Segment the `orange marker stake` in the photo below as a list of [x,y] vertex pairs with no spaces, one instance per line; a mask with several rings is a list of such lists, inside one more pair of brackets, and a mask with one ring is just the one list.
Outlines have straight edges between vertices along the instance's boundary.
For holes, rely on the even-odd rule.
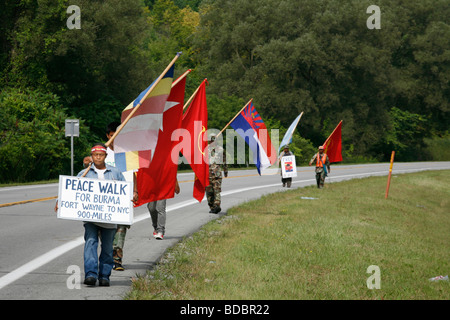
[[385,199],[389,198],[388,197],[389,190],[391,178],[392,171],[394,159],[395,151],[392,151],[390,163],[390,167],[389,172],[387,185],[386,190]]

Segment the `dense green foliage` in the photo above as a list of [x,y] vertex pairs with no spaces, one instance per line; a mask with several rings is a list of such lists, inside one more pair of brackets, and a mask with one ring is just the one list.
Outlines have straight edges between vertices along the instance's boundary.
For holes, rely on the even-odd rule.
[[[391,151],[396,149],[396,160],[432,160],[436,153],[429,151],[434,141],[448,141],[450,90],[450,26],[447,21],[450,11],[447,0],[377,0],[381,13],[381,29],[367,29],[366,22],[371,14],[365,11],[372,1],[304,0],[141,0],[76,1],[81,11],[81,29],[69,29],[65,23],[72,13],[66,11],[71,3],[66,0],[0,0],[0,106],[3,117],[0,139],[0,181],[42,179],[57,177],[58,173],[66,174],[70,164],[69,139],[64,137],[63,118],[77,118],[82,120],[83,137],[76,138],[75,162],[78,166],[90,143],[105,139],[104,129],[107,123],[118,120],[122,109],[163,70],[178,51],[184,52],[176,64],[176,76],[188,69],[193,69],[187,80],[186,98],[190,96],[204,78],[208,79],[207,93],[210,127],[221,130],[241,107],[252,97],[258,111],[270,128],[280,128],[279,138],[302,110],[304,115],[294,136],[293,149],[302,161],[310,157],[311,151],[325,140],[340,120],[344,120],[342,132],[344,161],[357,159],[388,160]],[[42,139],[48,135],[58,146],[59,153],[46,151],[39,162],[33,160],[39,152],[36,146],[44,144],[50,149],[52,144]],[[52,126],[41,124],[44,105],[51,107],[58,121],[49,116]],[[12,145],[23,145],[20,150],[26,170],[20,169],[14,159],[19,149]],[[21,141],[19,128],[33,128],[25,145]]]

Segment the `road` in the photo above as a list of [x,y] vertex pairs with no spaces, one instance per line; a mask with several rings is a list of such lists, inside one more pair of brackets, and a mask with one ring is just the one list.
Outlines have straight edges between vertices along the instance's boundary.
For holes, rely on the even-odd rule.
[[[241,203],[258,198],[265,194],[284,191],[278,173],[258,176],[256,169],[231,171],[228,178],[223,180],[222,191],[222,213],[211,215],[205,199],[200,204],[192,197],[193,173],[178,174],[181,191],[176,197],[167,201],[167,211],[166,234],[164,240],[156,240],[151,236],[153,231],[146,205],[134,209],[134,222],[127,234],[124,250],[124,263],[125,271],[112,271],[111,287],[87,287],[83,285],[83,237],[84,229],[81,222],[58,219],[53,210],[58,188],[58,184],[49,184],[36,186],[0,187],[0,300],[120,300],[129,290],[132,278],[143,274],[155,265],[167,249],[198,230],[202,225],[225,214],[228,209]],[[389,171],[389,163],[381,164],[351,165],[334,165],[325,184],[351,179],[377,175],[387,175]],[[394,163],[393,174],[397,174],[427,170],[450,170],[450,162],[418,162],[416,163]],[[293,189],[315,184],[313,167],[297,167],[298,176],[293,179]],[[396,188],[394,179],[390,188]],[[384,197],[384,191],[379,191],[380,197]]]

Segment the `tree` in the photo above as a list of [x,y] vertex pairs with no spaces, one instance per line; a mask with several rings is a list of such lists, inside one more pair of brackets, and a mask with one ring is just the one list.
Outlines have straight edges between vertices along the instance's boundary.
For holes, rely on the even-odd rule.
[[[61,105],[59,98],[55,95],[37,90],[26,89],[26,90],[7,88],[0,93],[0,116],[2,120],[0,124],[0,182],[18,182],[54,179],[60,174],[70,171],[70,149],[64,135],[65,120],[67,116]],[[82,135],[88,130],[82,125],[81,129]],[[82,145],[81,149],[85,152]]]
[[[93,140],[97,141],[104,138],[105,123],[119,120],[121,110],[158,75],[156,70],[151,72],[147,63],[148,56],[145,50],[144,42],[148,37],[147,26],[141,1],[133,0],[125,2],[120,0],[98,1],[81,0],[76,2],[81,11],[81,29],[68,29],[66,23],[70,15],[66,12],[68,5],[66,0],[22,1],[8,4],[3,14],[8,22],[0,25],[6,36],[0,39],[7,50],[6,58],[0,61],[1,85],[22,88],[26,87],[57,94],[70,115],[81,119],[85,118],[90,128]],[[98,114],[103,114],[104,119],[98,120]]]
[[323,142],[327,132],[342,118],[345,122],[344,131],[351,143],[344,145],[344,149],[350,146],[356,154],[376,157],[380,160],[385,160],[386,152],[376,153],[374,146],[383,142],[384,133],[391,127],[390,108],[395,105],[402,110],[431,117],[437,131],[445,130],[444,119],[448,118],[448,25],[446,21],[449,11],[446,1],[418,1],[383,0],[379,2],[382,13],[381,29],[368,29],[366,25],[368,4],[360,1],[256,0],[250,2],[242,0],[214,1],[205,0],[201,9],[201,20],[195,43],[200,63],[200,70],[209,75],[212,92],[219,94],[235,94],[246,99],[253,97],[261,107],[261,114],[267,113],[280,120],[282,125],[288,126],[292,115],[304,111],[305,115],[301,122],[306,129],[306,137],[316,145]]

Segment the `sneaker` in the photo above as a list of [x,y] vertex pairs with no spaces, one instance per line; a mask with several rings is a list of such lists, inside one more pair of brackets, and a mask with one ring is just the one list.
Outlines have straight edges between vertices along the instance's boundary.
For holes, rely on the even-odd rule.
[[213,211],[211,212],[216,214],[221,212],[221,208],[220,207],[216,207],[212,210]]
[[158,231],[157,233],[156,228],[153,232],[153,237],[156,238]]
[[157,240],[163,240],[164,235],[160,232],[158,232],[155,237]]
[[114,261],[114,263],[113,270],[120,271],[124,271],[124,268],[120,262]]

